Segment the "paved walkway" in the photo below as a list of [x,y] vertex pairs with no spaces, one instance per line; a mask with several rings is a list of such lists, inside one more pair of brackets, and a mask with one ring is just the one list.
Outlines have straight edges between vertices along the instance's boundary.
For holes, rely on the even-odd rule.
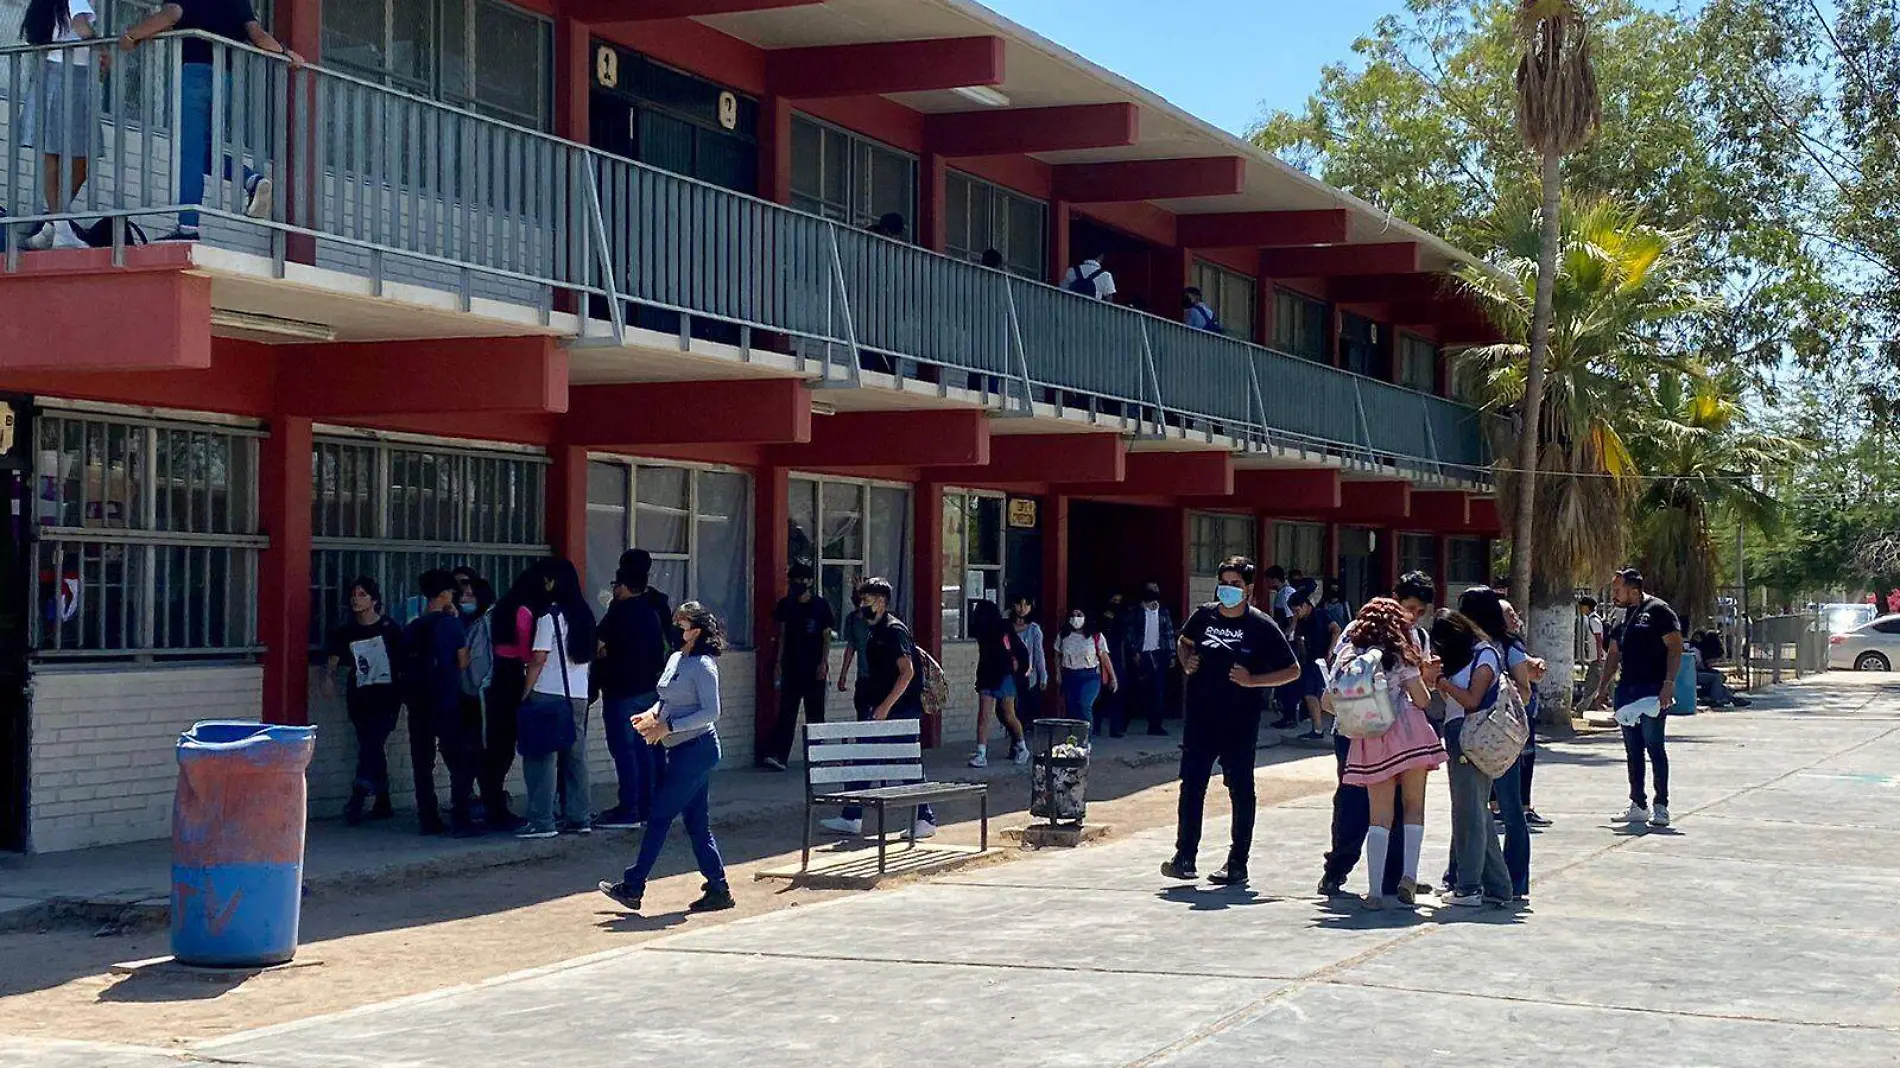
[[[1154,870],[1169,850],[1165,832],[718,926],[502,980],[206,1043],[191,1052],[210,1061],[271,1068],[501,1064],[574,1068],[850,1065],[1408,1065],[1773,1066],[1823,1064],[1844,1068],[1900,1064],[1900,937],[1892,909],[1900,885],[1900,687],[1863,676],[1830,676],[1785,688],[1750,711],[1671,721],[1676,827],[1659,833],[1610,824],[1626,788],[1618,739],[1600,734],[1547,748],[1536,773],[1536,806],[1559,823],[1536,838],[1532,911],[1370,914],[1311,895],[1329,817],[1324,797],[1262,811],[1250,891],[1170,886]],[[3,1068],[148,1068],[177,1062],[172,1052],[0,1042]],[[1428,820],[1427,866],[1443,863],[1445,815],[1441,784]]]

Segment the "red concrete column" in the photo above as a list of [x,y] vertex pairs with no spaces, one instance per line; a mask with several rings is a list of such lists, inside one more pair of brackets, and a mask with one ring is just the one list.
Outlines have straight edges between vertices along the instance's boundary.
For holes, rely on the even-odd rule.
[[1330,363],[1335,367],[1342,367],[1341,338],[1343,332],[1342,313],[1337,304],[1328,304],[1326,318],[1326,350]]
[[589,25],[573,18],[564,16],[557,19],[555,25],[555,131],[558,136],[584,145],[591,140],[589,96],[594,79],[594,62],[591,46],[591,31]]
[[1378,545],[1375,555],[1381,578],[1381,589],[1377,592],[1381,597],[1397,583],[1399,558],[1399,531],[1395,528],[1387,527],[1378,529]]
[[1340,575],[1340,541],[1338,524],[1329,523],[1325,527],[1322,542],[1322,567],[1326,575],[1336,577]]
[[[312,206],[304,203],[302,191],[319,189],[313,159],[298,159],[295,148],[299,144],[315,145],[322,134],[315,111],[315,75],[291,74],[290,87],[291,106],[287,112],[290,129],[285,140],[288,157],[284,162],[284,173],[291,178],[289,189],[280,184],[278,194],[285,206],[285,218],[293,224],[309,226],[314,216]],[[297,52],[310,64],[321,63],[321,0],[278,0],[275,10],[276,36],[287,47]],[[304,234],[288,234],[286,238],[286,256],[292,262],[311,264],[315,263],[316,247],[315,238]]]
[[584,572],[586,561],[586,523],[587,453],[584,447],[557,443],[549,449],[550,464],[546,486],[547,535],[554,554],[568,560]]
[[925,152],[921,157],[919,165],[918,218],[915,230],[916,240],[922,247],[942,253],[947,245],[947,159],[938,153]]
[[1436,534],[1435,539],[1435,555],[1436,565],[1433,578],[1436,587],[1439,592],[1439,601],[1441,605],[1445,602],[1448,585],[1448,559],[1450,537],[1444,534]]
[[1052,200],[1049,205],[1050,230],[1049,251],[1049,280],[1051,284],[1058,284],[1071,264],[1071,206],[1068,201]]
[[267,722],[290,724],[308,723],[308,637],[310,597],[313,424],[309,418],[284,417],[274,420],[262,447],[259,487],[260,527],[270,540],[259,562],[259,643],[264,646],[261,716]]
[[1257,278],[1256,299],[1258,303],[1254,340],[1258,345],[1267,346],[1272,343],[1277,311],[1274,279],[1261,273]]
[[1041,524],[1043,556],[1042,587],[1040,593],[1041,613],[1047,635],[1052,641],[1059,632],[1059,621],[1065,619],[1069,608],[1069,514],[1071,497],[1052,493],[1044,499]]
[[[1259,571],[1263,571],[1274,563],[1276,532],[1274,519],[1266,514],[1256,513],[1255,563]],[[1270,600],[1263,587],[1257,583],[1255,593],[1255,605],[1270,613],[1272,609]]]
[[[943,485],[936,482],[918,482],[913,488],[913,589],[909,622],[918,645],[942,661],[942,565]],[[928,718],[923,725],[924,745],[934,747],[941,743],[941,721]]]
[[1165,509],[1162,536],[1155,548],[1155,571],[1163,585],[1163,595],[1172,599],[1177,619],[1184,619],[1187,611],[1191,564],[1189,557],[1189,510],[1178,506]]
[[[755,478],[753,628],[755,650],[755,743],[761,753],[769,743],[777,713],[776,668],[780,654],[778,629],[771,621],[782,579],[790,565],[788,529],[789,519],[789,473],[785,467],[759,467]],[[841,614],[852,609],[850,605],[832,606]]]
[[759,155],[758,196],[780,204],[789,204],[791,200],[792,152],[792,105],[789,99],[769,93],[761,98],[758,123]]

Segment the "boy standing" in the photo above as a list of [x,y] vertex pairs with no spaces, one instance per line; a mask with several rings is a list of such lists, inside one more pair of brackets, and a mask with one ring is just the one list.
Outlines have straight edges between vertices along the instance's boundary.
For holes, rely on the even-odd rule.
[[461,710],[462,673],[469,665],[468,637],[457,606],[458,589],[453,574],[432,568],[417,579],[424,612],[404,630],[405,687],[411,752],[420,832],[425,835],[439,834],[448,828],[441,817],[434,779],[435,760],[438,749],[451,779],[451,820],[457,837],[477,834],[470,813],[473,777],[472,743],[464,726]]

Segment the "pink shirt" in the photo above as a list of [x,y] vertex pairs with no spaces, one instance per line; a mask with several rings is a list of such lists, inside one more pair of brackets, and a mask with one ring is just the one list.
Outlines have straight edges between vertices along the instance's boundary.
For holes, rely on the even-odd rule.
[[530,658],[535,626],[533,614],[526,606],[518,607],[516,618],[516,640],[512,643],[504,643],[498,640],[493,643],[493,651],[496,656],[511,659],[525,663]]

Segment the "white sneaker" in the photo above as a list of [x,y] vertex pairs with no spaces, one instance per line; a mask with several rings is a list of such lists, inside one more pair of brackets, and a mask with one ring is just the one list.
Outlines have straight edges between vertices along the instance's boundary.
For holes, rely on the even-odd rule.
[[22,241],[22,247],[29,250],[46,250],[52,248],[56,237],[56,223],[42,223],[36,230]]
[[1670,814],[1667,806],[1662,804],[1656,804],[1648,821],[1651,826],[1665,828],[1670,825]]
[[245,215],[251,218],[262,219],[270,216],[273,203],[274,187],[271,179],[260,176],[253,180],[247,188],[247,198],[245,206]]
[[52,247],[56,249],[81,249],[90,247],[85,241],[80,238],[72,223],[68,221],[56,224],[52,227],[54,234],[52,241]]
[[932,837],[937,833],[938,828],[936,824],[921,820],[914,822],[913,833],[915,838],[920,840]]
[[987,754],[985,750],[979,749],[970,759],[967,763],[967,766],[973,768],[986,768],[988,764]]
[[1647,807],[1636,804],[1632,802],[1625,812],[1615,819],[1621,822],[1628,823],[1647,823],[1651,817],[1651,812]]
[[1012,756],[1013,762],[1019,765],[1024,765],[1030,763],[1030,751],[1026,743],[1019,743],[1013,747]]
[[840,817],[821,819],[820,826],[825,830],[844,835],[859,835],[862,830],[862,819],[848,819]]

